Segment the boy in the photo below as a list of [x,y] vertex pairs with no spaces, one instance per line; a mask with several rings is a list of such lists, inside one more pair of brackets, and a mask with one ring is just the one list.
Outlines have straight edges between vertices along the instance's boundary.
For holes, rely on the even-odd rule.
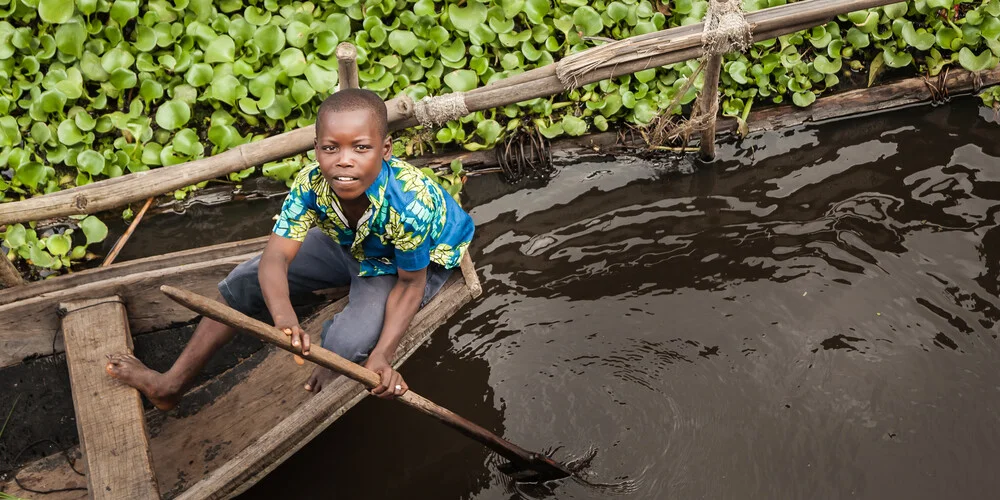
[[[371,392],[383,398],[398,397],[407,391],[406,382],[390,365],[398,343],[418,309],[432,299],[461,260],[474,233],[473,220],[444,189],[415,168],[393,157],[384,103],[375,93],[359,89],[346,89],[329,96],[320,107],[316,121],[315,164],[305,168],[297,175],[262,255],[240,265],[218,286],[225,303],[249,316],[268,311],[276,327],[291,335],[291,344],[307,354],[312,340],[301,329],[289,297],[329,287],[350,285],[349,305],[323,327],[322,345],[345,358],[364,365],[380,375],[382,383]],[[132,355],[114,355],[107,366],[108,374],[143,392],[160,410],[172,409],[213,354],[233,337],[235,330],[205,317],[173,366],[165,374],[152,371]],[[317,393],[334,375],[328,370],[317,367],[305,384],[305,389]]]

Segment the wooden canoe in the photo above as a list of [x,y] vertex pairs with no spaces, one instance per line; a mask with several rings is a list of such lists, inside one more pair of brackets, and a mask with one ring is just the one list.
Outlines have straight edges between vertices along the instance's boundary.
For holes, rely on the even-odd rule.
[[[288,353],[266,345],[188,393],[177,408],[166,413],[155,410],[146,411],[149,453],[161,497],[166,498],[228,498],[245,491],[312,439],[368,394],[361,385],[341,376],[315,397],[301,388],[312,367],[296,365]],[[0,329],[0,373],[27,361],[59,357],[64,350],[57,311],[59,303],[112,295],[123,298],[132,335],[155,335],[163,329],[194,320],[194,314],[170,301],[157,290],[160,285],[169,284],[214,297],[216,285],[235,265],[260,252],[267,238],[259,238],[120,263],[0,291],[0,325],[9,325]],[[79,446],[19,465],[0,478],[0,491],[19,497],[37,498],[33,490],[47,491],[69,488],[85,488],[47,494],[44,498],[87,498],[87,479],[73,469],[82,470]],[[466,255],[460,272],[454,273],[439,294],[418,313],[397,350],[395,364],[400,365],[443,323],[482,291],[471,261]],[[302,323],[307,331],[317,335],[322,324],[346,305],[345,289],[326,292],[326,304]]]

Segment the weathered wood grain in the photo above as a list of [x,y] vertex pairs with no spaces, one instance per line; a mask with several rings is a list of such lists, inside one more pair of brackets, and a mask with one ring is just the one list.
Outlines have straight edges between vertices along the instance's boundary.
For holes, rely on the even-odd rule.
[[0,290],[0,306],[28,298],[41,296],[81,285],[105,281],[137,273],[166,269],[188,264],[205,262],[231,256],[249,254],[262,251],[269,236],[256,238],[203,247],[117,263],[107,267],[94,268],[63,275],[50,279],[30,283],[22,287]]
[[59,320],[56,314],[57,303],[111,295],[120,295],[129,308],[129,324],[133,333],[147,332],[194,319],[193,313],[163,296],[159,291],[159,285],[166,284],[185,287],[213,297],[217,295],[216,284],[238,264],[257,254],[252,253],[227,257],[204,262],[191,263],[165,269],[153,269],[106,280],[85,283],[81,285],[42,294],[0,306],[0,346],[0,367],[18,363],[30,356],[55,354],[63,351],[63,337],[59,334]]
[[22,286],[25,282],[25,281],[13,264],[5,255],[0,255],[0,285],[10,288]]
[[108,376],[104,369],[109,354],[132,351],[132,339],[128,326],[124,305],[118,296],[61,303],[61,310],[65,315],[62,322],[66,343],[66,354],[78,432],[87,472],[87,480],[90,497],[96,499],[159,499],[159,490],[153,470],[142,404],[138,391]]

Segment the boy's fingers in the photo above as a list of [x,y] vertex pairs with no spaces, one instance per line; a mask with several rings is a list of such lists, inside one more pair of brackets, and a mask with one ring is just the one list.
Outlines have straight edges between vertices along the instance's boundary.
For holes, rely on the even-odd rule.
[[308,333],[302,333],[302,354],[309,354],[310,344],[310,337]]
[[290,336],[292,333],[292,329],[288,328],[286,328],[282,331],[287,335],[285,336]]

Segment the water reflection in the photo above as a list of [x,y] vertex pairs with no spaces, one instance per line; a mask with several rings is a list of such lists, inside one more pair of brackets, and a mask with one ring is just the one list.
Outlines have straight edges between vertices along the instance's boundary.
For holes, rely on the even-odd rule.
[[756,136],[720,147],[722,159],[689,175],[677,160],[628,157],[562,158],[553,179],[517,191],[493,178],[476,178],[467,185],[479,230],[473,253],[486,291],[404,367],[409,380],[445,404],[530,449],[554,449],[556,458],[569,459],[598,451],[585,474],[587,482],[628,485],[612,490],[573,480],[534,488],[513,484],[496,470],[494,458],[434,423],[404,416],[378,401],[363,404],[248,495],[324,496],[330,488],[345,498],[843,498],[989,498],[1000,485],[992,465],[1000,449],[1000,376],[997,371],[1000,275],[1000,150],[996,124],[985,120],[973,101],[954,101],[950,107],[923,108]]

